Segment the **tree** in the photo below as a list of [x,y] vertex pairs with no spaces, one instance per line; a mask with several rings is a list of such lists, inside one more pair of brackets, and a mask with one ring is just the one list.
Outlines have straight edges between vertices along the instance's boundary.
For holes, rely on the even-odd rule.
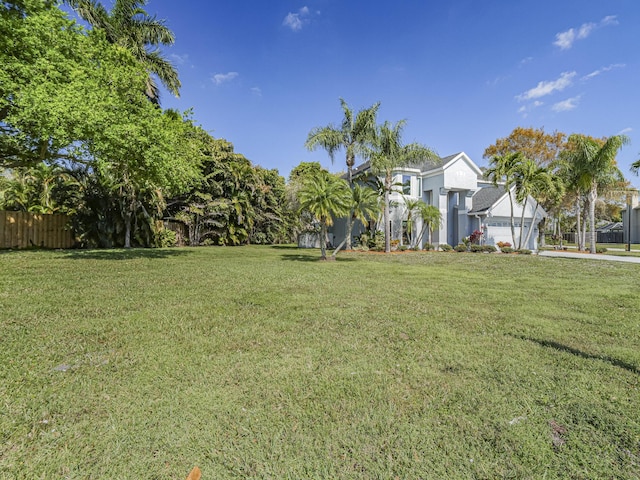
[[327,227],[333,224],[333,217],[339,217],[347,215],[349,211],[351,193],[348,184],[343,180],[325,171],[307,179],[303,185],[299,193],[300,203],[301,209],[309,211],[316,219],[320,226],[320,237],[321,259],[326,260],[326,249]]
[[496,157],[503,157],[509,154],[521,153],[527,158],[531,159],[539,166],[548,166],[556,159],[559,153],[563,148],[566,141],[566,134],[555,131],[550,134],[545,133],[543,128],[538,129],[530,128],[517,127],[506,137],[497,139],[495,143],[486,148],[482,158],[489,159]]
[[[375,134],[376,117],[379,106],[379,102],[366,109],[361,110],[356,113],[350,108],[344,99],[340,98],[341,105],[344,117],[340,126],[331,125],[312,129],[307,138],[305,145],[309,150],[314,150],[320,146],[328,152],[332,162],[337,151],[344,148],[346,154],[347,176],[349,186],[353,186],[352,172],[357,155],[366,155],[367,147],[371,145]],[[351,239],[347,237],[347,248],[351,249]],[[350,229],[351,215],[348,219],[348,229]]]
[[[518,249],[526,248],[534,228],[534,224],[540,204],[539,199],[541,199],[545,193],[551,191],[554,187],[551,177],[547,169],[540,167],[531,159],[526,158],[518,164],[514,170],[514,180],[516,199],[522,207],[522,212],[520,222],[520,232],[518,245]],[[526,236],[523,242],[525,217],[526,210],[529,198],[534,200],[535,206],[531,222]]]
[[603,140],[599,140],[585,135],[573,134],[568,138],[567,160],[572,163],[574,174],[573,180],[577,188],[586,192],[589,203],[590,242],[590,252],[596,254],[595,206],[598,195],[598,189],[617,182],[624,182],[623,176],[617,166],[615,157],[620,149],[629,142],[628,136],[620,135],[615,135]]
[[125,48],[136,58],[148,73],[145,84],[145,91],[148,97],[155,103],[159,103],[159,89],[152,75],[156,75],[169,91],[176,96],[179,96],[180,83],[177,71],[173,65],[163,57],[158,49],[160,45],[172,45],[175,40],[174,34],[165,24],[164,20],[159,20],[154,16],[150,16],[143,8],[147,0],[116,0],[111,11],[107,11],[103,5],[95,0],[67,0],[80,17],[89,23],[93,28],[104,31],[107,41]]
[[391,234],[389,216],[390,218],[390,194],[393,188],[393,177],[392,173],[394,169],[419,161],[425,161],[430,159],[435,161],[439,158],[434,152],[425,146],[415,143],[404,145],[402,141],[403,129],[407,121],[401,120],[392,125],[388,120],[378,127],[373,149],[369,153],[371,160],[371,170],[375,174],[384,176],[384,215],[385,231],[385,251],[390,253],[390,246]]
[[439,208],[434,205],[428,205],[423,202],[420,208],[419,213],[423,223],[422,228],[416,243],[419,244],[422,240],[425,231],[428,231],[428,243],[431,244],[432,233],[434,229],[439,229],[442,221],[442,214],[439,209]]
[[503,181],[505,190],[509,198],[510,204],[510,223],[513,245],[516,245],[514,213],[514,199],[511,191],[514,181],[514,177],[517,167],[524,159],[523,153],[518,152],[514,153],[508,153],[504,155],[499,155],[491,157],[490,166],[485,172],[485,176],[497,187]]
[[344,239],[336,248],[332,255],[334,258],[337,253],[345,244],[352,234],[352,226],[357,219],[364,224],[378,213],[379,209],[379,198],[376,191],[368,187],[356,183],[351,190],[351,195],[349,207],[351,221],[347,223],[347,231]]
[[404,205],[406,217],[406,228],[407,236],[409,243],[409,247],[414,247],[417,242],[417,235],[413,235],[413,231],[414,223],[418,216],[421,210],[424,203],[421,199],[414,199],[406,197],[404,199]]

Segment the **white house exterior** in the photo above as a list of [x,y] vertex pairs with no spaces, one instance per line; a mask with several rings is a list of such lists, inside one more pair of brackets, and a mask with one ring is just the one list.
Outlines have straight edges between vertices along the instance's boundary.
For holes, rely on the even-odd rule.
[[[404,167],[394,171],[394,182],[403,184],[403,192],[395,192],[391,194],[391,223],[392,239],[403,240],[403,223],[406,219],[405,198],[420,199],[428,204],[437,206],[443,216],[439,230],[434,231],[431,240],[434,245],[447,244],[454,246],[460,243],[476,229],[484,232],[483,243],[493,245],[501,241],[513,243],[510,226],[510,206],[509,197],[503,186],[495,187],[483,177],[483,171],[463,152],[441,159],[438,165],[430,162],[412,167]],[[534,229],[525,248],[537,250],[538,229],[537,225],[546,214],[540,206],[534,214],[536,202],[530,197],[527,202],[524,214],[524,239],[533,223]],[[346,220],[336,220],[332,231],[337,243],[343,239],[346,231]],[[519,242],[520,223],[523,207],[516,202],[514,197],[514,215],[516,226],[516,242]],[[354,171],[354,178],[365,178],[370,175],[369,164],[365,163]],[[357,222],[353,230],[353,235],[357,236],[364,231],[365,227]],[[419,218],[414,224],[414,232],[422,230],[422,223]],[[428,241],[425,234],[421,247]]]

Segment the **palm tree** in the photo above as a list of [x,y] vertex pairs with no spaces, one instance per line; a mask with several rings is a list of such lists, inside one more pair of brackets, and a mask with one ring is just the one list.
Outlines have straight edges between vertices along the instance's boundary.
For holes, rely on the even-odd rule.
[[[321,147],[328,152],[332,162],[337,151],[343,149],[345,150],[349,186],[353,186],[352,170],[355,164],[356,155],[366,155],[367,148],[372,142],[375,135],[376,116],[380,103],[376,103],[369,108],[361,110],[356,113],[350,108],[344,99],[340,98],[340,101],[344,116],[340,126],[331,125],[324,127],[317,127],[311,130],[305,143],[306,148],[313,150]],[[347,230],[351,229],[351,214],[347,220]],[[351,238],[347,237],[347,249],[351,249]]]
[[389,220],[390,194],[393,188],[393,170],[421,160],[425,161],[430,159],[436,161],[438,157],[434,152],[425,146],[415,143],[403,145],[402,135],[406,120],[401,120],[392,125],[388,120],[378,127],[374,147],[369,154],[371,161],[371,168],[374,174],[384,175],[384,213],[385,235],[385,252],[390,252],[391,229]]
[[326,249],[327,227],[333,224],[333,216],[340,217],[349,213],[351,193],[348,184],[343,180],[325,171],[323,171],[315,175],[308,178],[303,185],[299,193],[300,204],[301,210],[307,210],[316,218],[320,225],[320,237],[321,259],[326,260]]
[[107,41],[125,48],[137,59],[149,74],[146,84],[146,95],[155,103],[159,103],[159,88],[152,75],[156,75],[165,87],[177,97],[181,86],[176,68],[164,58],[158,49],[159,45],[172,45],[175,40],[173,32],[165,25],[164,21],[148,14],[143,8],[146,4],[146,0],[116,0],[110,12],[97,0],[66,0],[82,19],[86,21],[94,28],[104,31]]
[[504,182],[504,187],[509,197],[510,205],[510,223],[513,245],[516,245],[515,236],[514,208],[513,197],[510,191],[514,181],[514,174],[517,167],[524,159],[524,155],[519,152],[492,157],[490,161],[490,166],[485,172],[486,177],[493,182],[493,185],[497,187],[500,182]]
[[422,209],[424,202],[420,199],[406,198],[405,196],[404,201],[406,220],[406,229],[410,247],[414,247],[417,242],[417,236],[413,236],[413,228],[414,222],[417,217]]
[[425,231],[428,231],[428,243],[431,244],[432,233],[434,229],[439,229],[442,221],[442,214],[439,209],[439,208],[434,205],[428,205],[423,202],[419,212],[421,218],[423,222],[423,226],[419,235],[416,243],[420,244],[424,235]]
[[580,134],[574,134],[569,137],[569,144],[567,156],[575,171],[575,178],[576,186],[587,193],[589,204],[590,242],[590,253],[596,253],[595,207],[598,196],[598,188],[625,180],[617,166],[615,158],[619,150],[625,145],[629,143],[629,139],[624,135],[614,135],[604,140],[600,140]]
[[379,197],[376,191],[369,187],[363,186],[359,184],[354,184],[351,193],[350,205],[349,206],[351,221],[347,223],[347,230],[345,238],[337,247],[331,256],[335,257],[337,253],[345,244],[352,234],[352,226],[356,219],[364,224],[379,212]]
[[[534,223],[540,205],[539,200],[546,192],[550,192],[554,187],[551,177],[547,169],[540,167],[533,160],[525,158],[514,170],[514,180],[516,199],[522,207],[522,211],[520,223],[520,231],[518,249],[525,248],[529,241],[534,228]],[[526,237],[523,242],[524,228],[524,219],[529,198],[533,198],[535,203],[533,215]]]

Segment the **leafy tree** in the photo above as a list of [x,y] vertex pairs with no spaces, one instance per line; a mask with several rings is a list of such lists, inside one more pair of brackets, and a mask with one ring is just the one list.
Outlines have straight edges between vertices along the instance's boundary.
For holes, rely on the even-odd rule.
[[375,175],[384,175],[384,212],[385,236],[385,251],[390,253],[390,245],[391,235],[389,218],[390,202],[390,194],[393,188],[393,177],[392,173],[394,169],[419,161],[425,161],[429,159],[436,161],[438,157],[433,151],[426,147],[417,143],[403,144],[402,137],[403,131],[406,121],[402,120],[392,124],[387,121],[378,127],[373,149],[369,153],[371,160],[371,169]]
[[517,127],[506,137],[497,139],[495,143],[486,148],[482,158],[489,159],[496,157],[504,157],[510,154],[521,153],[525,157],[531,159],[539,166],[548,166],[555,160],[564,147],[566,140],[566,136],[564,133],[555,131],[551,134],[545,133],[543,128],[538,129],[530,128]]
[[147,0],[116,0],[110,12],[103,5],[95,0],[67,0],[81,18],[88,22],[92,27],[103,31],[108,42],[118,45],[128,50],[148,73],[145,84],[145,91],[148,97],[155,103],[159,103],[159,89],[153,77],[155,74],[169,91],[179,97],[180,82],[176,68],[162,55],[158,48],[161,45],[172,45],[175,40],[174,33],[165,25],[165,21],[149,15],[143,8]]
[[573,176],[572,180],[577,188],[586,192],[589,203],[590,243],[590,253],[596,253],[595,208],[599,188],[619,182],[624,182],[624,178],[617,166],[615,158],[619,150],[630,141],[627,136],[621,135],[615,135],[601,141],[585,135],[574,134],[569,137],[566,158],[572,165]]
[[343,180],[327,172],[322,171],[315,175],[306,179],[299,193],[300,203],[301,209],[309,211],[313,215],[320,225],[320,235],[321,257],[323,260],[327,260],[326,249],[327,227],[333,224],[333,218],[347,215],[349,212],[351,193],[348,184]]
[[[335,153],[339,150],[344,149],[346,154],[347,178],[350,186],[353,186],[352,172],[357,155],[366,155],[367,147],[371,145],[375,136],[376,117],[379,106],[379,102],[366,109],[361,110],[356,113],[350,108],[344,99],[340,98],[341,106],[344,116],[340,126],[331,125],[312,129],[308,136],[305,146],[311,150],[321,147],[327,151],[333,163]],[[347,237],[347,248],[351,249],[351,239]],[[347,221],[349,230],[351,230],[351,215]]]

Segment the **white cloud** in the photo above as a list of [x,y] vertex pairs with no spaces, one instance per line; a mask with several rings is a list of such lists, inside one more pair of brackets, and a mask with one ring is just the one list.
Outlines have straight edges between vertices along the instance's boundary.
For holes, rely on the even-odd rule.
[[515,97],[520,101],[526,101],[542,97],[551,94],[556,91],[561,91],[572,84],[572,79],[576,74],[575,70],[572,72],[563,72],[558,80],[548,81],[540,81],[537,86]]
[[579,100],[580,100],[581,96],[577,96],[575,97],[569,98],[563,101],[556,103],[551,107],[553,111],[557,112],[561,112],[573,110],[573,109],[577,108]]
[[627,66],[624,64],[613,64],[594,71],[583,77],[582,76],[582,80],[588,80],[601,74],[617,68],[623,68]]
[[564,50],[571,48],[576,40],[587,38],[593,31],[599,28],[618,24],[617,16],[606,16],[598,23],[591,22],[582,24],[579,28],[570,28],[569,30],[562,32],[556,34],[556,40],[552,43]]
[[283,25],[288,27],[294,32],[302,30],[304,24],[308,22],[308,18],[310,14],[310,11],[308,7],[304,6],[296,13],[289,12],[282,22]]
[[519,62],[519,66],[521,67],[533,61],[534,58],[531,56],[530,56],[523,59]]
[[260,97],[262,96],[262,92],[260,88],[258,87],[252,87],[250,90],[253,95],[256,96]]
[[625,135],[632,132],[634,130],[630,127],[626,127],[628,128],[625,128],[616,134],[619,135]]
[[216,74],[212,77],[212,81],[217,85],[220,85],[224,83],[229,82],[235,79],[240,74],[237,72],[229,72],[225,74],[219,73],[220,74]]

